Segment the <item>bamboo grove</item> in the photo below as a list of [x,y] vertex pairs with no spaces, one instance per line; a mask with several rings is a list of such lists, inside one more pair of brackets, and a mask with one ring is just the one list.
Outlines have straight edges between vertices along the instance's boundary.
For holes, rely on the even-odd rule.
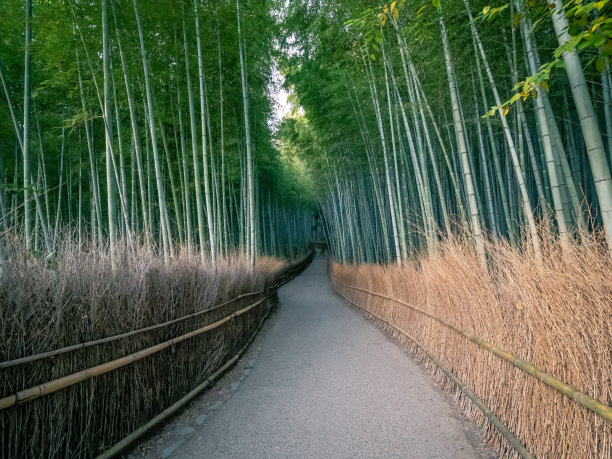
[[75,0],[2,0],[0,38],[0,224],[2,235],[18,234],[30,253],[52,255],[63,238],[76,238],[80,247],[92,246],[110,251],[111,257],[119,250],[142,242],[157,248],[166,261],[184,251],[208,264],[237,252],[246,254],[254,265],[258,254],[293,257],[304,249],[310,239],[312,198],[300,188],[300,171],[274,147],[272,98],[277,24],[273,1],[194,1],[106,0],[87,2]]
[[544,258],[542,238],[563,245],[596,241],[612,249],[612,142],[611,79],[608,59],[612,51],[612,36],[609,23],[610,2],[558,1],[543,2],[462,0],[458,1],[321,2],[291,2],[284,27],[285,70],[297,104],[305,109],[286,119],[280,131],[286,148],[299,150],[313,172],[320,193],[320,205],[332,253],[342,262],[402,263],[420,253],[436,251],[441,241],[458,233],[469,234],[483,266],[487,265],[486,241],[501,238],[536,260]]

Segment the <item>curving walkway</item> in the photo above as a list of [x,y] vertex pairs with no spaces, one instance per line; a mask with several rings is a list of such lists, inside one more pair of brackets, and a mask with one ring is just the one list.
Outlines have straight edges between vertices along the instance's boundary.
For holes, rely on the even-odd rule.
[[143,450],[142,455],[185,458],[220,457],[262,458],[267,457],[307,457],[342,458],[357,457],[446,458],[489,457],[493,454],[484,446],[476,428],[461,416],[449,397],[433,387],[431,378],[397,345],[355,311],[346,306],[333,291],[327,276],[325,259],[318,257],[302,275],[279,290],[280,306],[256,341],[257,355],[247,359],[246,367],[234,374],[216,394],[231,393],[219,401],[204,403],[191,414],[188,427],[170,426],[177,434],[155,452]]

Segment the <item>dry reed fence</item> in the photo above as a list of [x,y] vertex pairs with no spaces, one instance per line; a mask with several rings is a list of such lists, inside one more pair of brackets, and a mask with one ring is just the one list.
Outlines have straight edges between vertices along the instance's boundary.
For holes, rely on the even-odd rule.
[[[0,363],[157,324],[210,308],[247,292],[259,292],[187,320],[111,342],[7,368],[0,368],[0,398],[30,387],[107,362],[176,337],[223,318],[269,295],[277,284],[303,265],[269,258],[261,258],[254,273],[247,259],[237,255],[218,263],[217,270],[202,266],[198,257],[178,256],[167,269],[159,256],[145,247],[136,248],[136,254],[120,253],[114,271],[107,256],[102,253],[82,252],[69,240],[53,259],[36,259],[24,257],[17,242],[6,249],[9,256],[0,280]],[[101,453],[182,397],[203,381],[243,346],[276,299],[274,295],[262,304],[218,328],[170,347],[134,363],[43,397],[0,411],[0,457],[56,458],[92,457]]]
[[[341,285],[346,284],[392,297],[414,306],[467,332],[493,343],[607,405],[612,405],[612,267],[605,247],[594,241],[584,245],[574,244],[563,251],[554,242],[544,246],[546,256],[543,265],[537,265],[531,255],[495,241],[489,248],[491,272],[486,276],[479,267],[479,259],[466,240],[444,243],[436,255],[423,258],[402,268],[371,265],[352,266],[332,263],[332,276],[336,290],[352,302],[400,329],[420,344],[478,395],[501,420],[537,458],[612,458],[612,423],[587,409],[436,321],[403,305]],[[410,340],[406,342],[446,389],[453,390],[469,416],[482,425],[488,440],[503,457],[517,457],[516,453],[486,419],[426,357],[423,351]]]

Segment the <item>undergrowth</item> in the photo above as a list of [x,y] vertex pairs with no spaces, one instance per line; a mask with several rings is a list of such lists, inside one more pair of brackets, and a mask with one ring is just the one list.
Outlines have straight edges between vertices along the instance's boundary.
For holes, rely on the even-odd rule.
[[[564,246],[553,240],[543,242],[544,259],[540,265],[528,249],[517,249],[500,240],[490,243],[487,249],[490,272],[483,272],[477,254],[465,237],[444,242],[436,253],[405,264],[402,268],[395,266],[332,264],[333,280],[393,297],[415,306],[465,331],[493,343],[606,404],[612,404],[612,267],[606,246],[584,234],[582,243],[574,242]],[[587,457],[610,458],[612,454],[612,424],[539,381],[424,315],[396,303],[344,287],[336,281],[335,288],[353,302],[401,329],[438,359],[482,399],[536,457]],[[501,454],[511,457],[515,455],[491,426],[485,423],[489,440]],[[481,424],[485,417],[457,392],[468,414]],[[448,383],[430,363],[428,367],[449,387]]]
[[[5,260],[0,282],[0,362],[24,357],[157,324],[210,308],[248,292],[261,292],[188,320],[112,342],[8,368],[0,368],[0,398],[39,384],[110,361],[181,335],[218,320],[263,298],[289,264],[277,259],[259,257],[255,271],[251,268],[249,260],[239,254],[218,261],[216,268],[201,263],[199,255],[180,254],[165,265],[161,256],[144,243],[128,249],[124,244],[117,250],[113,268],[107,249],[84,248],[69,237],[52,256],[38,257],[28,254],[18,240],[6,237],[4,247]],[[0,411],[0,449],[2,457],[91,457],[96,456],[192,390],[242,347],[273,302],[274,296],[262,304],[219,328],[187,340],[130,365],[40,398]]]

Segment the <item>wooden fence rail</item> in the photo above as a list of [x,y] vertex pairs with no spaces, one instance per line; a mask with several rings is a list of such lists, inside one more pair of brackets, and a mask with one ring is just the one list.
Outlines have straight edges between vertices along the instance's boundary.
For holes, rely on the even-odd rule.
[[48,358],[66,353],[75,351],[98,345],[104,344],[122,339],[146,332],[158,329],[212,312],[244,298],[257,295],[262,293],[266,290],[261,290],[256,292],[245,293],[225,302],[208,309],[200,311],[178,318],[161,323],[112,336],[72,345],[57,349],[7,361],[0,362],[0,369],[8,368]]
[[[312,255],[312,252],[308,256],[289,267],[279,283],[269,288],[270,292],[261,299],[215,322],[174,338],[117,359],[25,389],[6,397],[0,399],[0,410],[44,396],[92,378],[117,369],[142,359],[181,342],[219,327],[228,322],[248,312],[265,301],[276,293],[277,288],[294,277],[295,271],[299,271]],[[4,368],[66,352],[115,340],[153,329],[159,328],[203,314],[213,309],[209,309],[163,323],[115,336],[76,345],[24,358],[6,362]],[[263,291],[247,293],[214,307],[215,310],[239,299],[265,292]]]
[[376,321],[380,322],[390,331],[395,332],[407,338],[423,351],[429,360],[433,362],[480,410],[523,459],[534,459],[535,457],[519,440],[510,429],[508,429],[489,407],[462,381],[436,358],[435,356],[413,337],[405,331],[372,312],[357,304],[346,297],[342,293],[338,292],[346,301],[363,311],[366,315],[370,316]]
[[509,352],[489,342],[467,332],[419,308],[398,299],[382,294],[374,292],[334,280],[334,282],[339,284],[347,288],[359,291],[391,301],[424,315],[434,320],[465,338],[506,361],[527,373],[561,393],[585,408],[599,415],[608,421],[612,421],[612,407],[582,392],[577,388],[562,381],[526,361],[520,359]]

